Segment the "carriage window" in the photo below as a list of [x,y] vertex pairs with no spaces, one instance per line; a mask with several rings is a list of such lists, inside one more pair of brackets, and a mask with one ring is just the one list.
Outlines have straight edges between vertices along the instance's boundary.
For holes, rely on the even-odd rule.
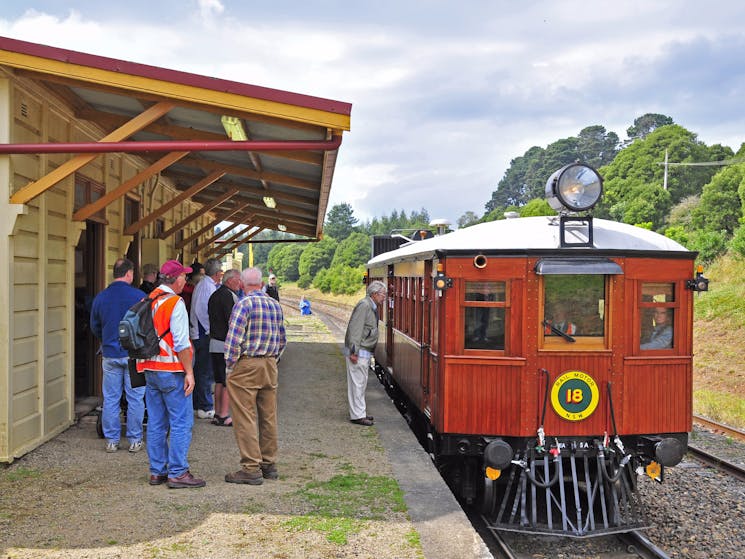
[[[544,275],[544,316],[542,324],[546,345],[563,349],[582,347],[586,344],[574,344],[579,336],[593,345],[605,337],[605,275]],[[599,338],[594,343],[592,338]]]
[[466,281],[464,304],[465,309],[464,331],[465,349],[498,350],[504,350],[505,338],[506,282],[472,282]]
[[642,287],[641,308],[640,349],[646,350],[669,349],[673,347],[674,338],[675,286],[671,283],[643,283]]

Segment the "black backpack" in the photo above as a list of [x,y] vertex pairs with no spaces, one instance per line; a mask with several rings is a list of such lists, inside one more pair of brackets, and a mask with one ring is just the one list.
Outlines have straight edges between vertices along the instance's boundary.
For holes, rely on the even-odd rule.
[[146,297],[132,306],[125,314],[118,326],[118,333],[121,346],[126,350],[131,359],[148,359],[160,353],[159,341],[170,331],[169,327],[160,335],[156,332],[153,320],[153,306],[159,297],[169,296],[169,293],[162,293],[154,298]]

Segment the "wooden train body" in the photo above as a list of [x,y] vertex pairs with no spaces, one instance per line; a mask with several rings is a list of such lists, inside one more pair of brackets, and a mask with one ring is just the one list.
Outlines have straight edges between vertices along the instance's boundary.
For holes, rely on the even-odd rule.
[[695,286],[694,254],[671,240],[648,230],[600,219],[553,216],[509,219],[482,224],[416,242],[374,256],[368,264],[368,281],[379,280],[388,285],[388,306],[381,310],[380,338],[374,358],[380,380],[396,393],[438,465],[461,497],[481,506],[495,528],[583,536],[631,529],[646,524],[635,495],[636,477],[642,471],[661,482],[665,467],[677,464],[684,454],[692,421],[692,329]]

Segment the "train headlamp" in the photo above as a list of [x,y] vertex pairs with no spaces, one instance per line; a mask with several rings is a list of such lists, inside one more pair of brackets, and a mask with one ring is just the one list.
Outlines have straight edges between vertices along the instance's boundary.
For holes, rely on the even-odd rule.
[[438,272],[434,277],[434,288],[438,290],[443,290],[449,288],[453,286],[453,282],[452,278],[447,277],[443,272]]
[[598,172],[588,165],[577,163],[573,163],[563,167],[551,175],[546,184],[545,190],[547,201],[552,209],[558,212],[566,211],[575,212],[589,210],[597,204],[602,194],[602,179]]

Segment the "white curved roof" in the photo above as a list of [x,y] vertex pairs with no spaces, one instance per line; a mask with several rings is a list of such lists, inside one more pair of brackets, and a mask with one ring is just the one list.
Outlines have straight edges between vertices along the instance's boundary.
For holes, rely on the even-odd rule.
[[[574,251],[673,252],[690,252],[686,248],[673,240],[651,231],[630,225],[601,219],[593,218],[593,247],[561,247],[559,220],[557,216],[543,216],[501,220],[476,225],[444,235],[407,244],[395,250],[378,255],[369,261],[370,266],[390,260],[407,259],[416,255],[423,255],[437,251],[472,251],[477,252],[504,251],[524,251],[563,250]],[[586,242],[586,227],[576,227],[567,223],[564,238],[570,242]]]

